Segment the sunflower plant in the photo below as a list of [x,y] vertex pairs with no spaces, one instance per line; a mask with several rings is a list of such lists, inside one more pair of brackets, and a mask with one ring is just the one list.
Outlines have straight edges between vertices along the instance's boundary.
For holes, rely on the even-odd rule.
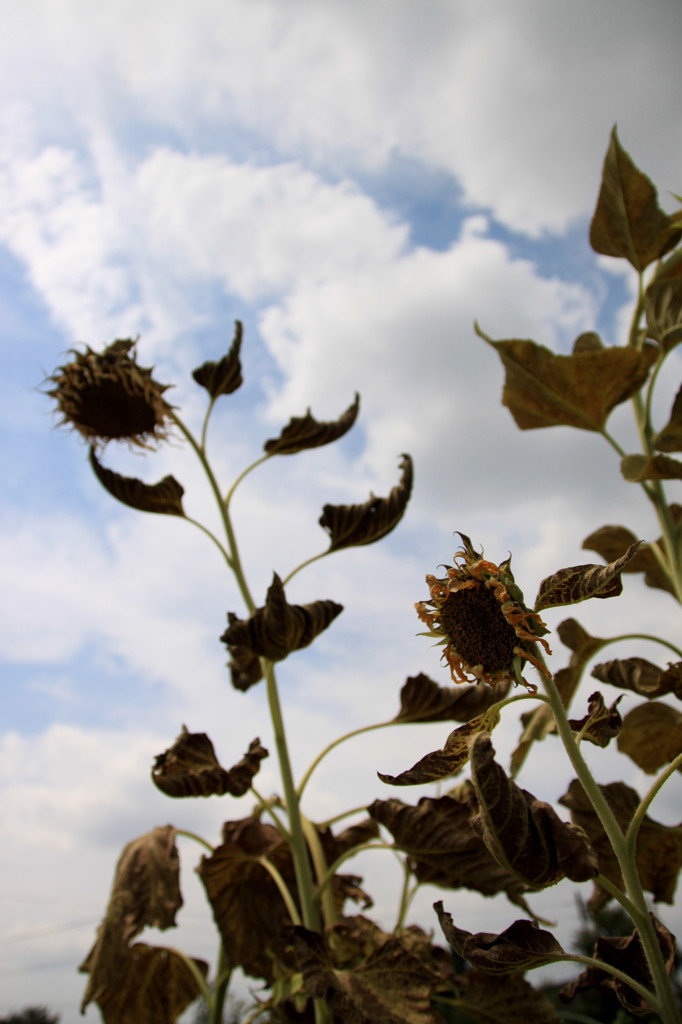
[[[349,505],[325,505],[319,521],[327,536],[327,548],[282,576],[276,570],[262,599],[252,593],[233,526],[232,501],[246,478],[269,461],[335,442],[351,429],[359,413],[359,397],[334,421],[295,416],[229,486],[220,483],[209,458],[208,429],[213,408],[242,385],[240,323],[227,353],[192,372],[207,401],[201,432],[195,436],[165,396],[167,388],[137,361],[136,341],[121,338],[101,351],[78,351],[51,376],[49,392],[63,421],[88,442],[90,464],[102,487],[135,511],[182,518],[208,535],[232,577],[242,610],[229,612],[220,640],[227,649],[230,682],[238,692],[262,685],[282,791],[265,798],[254,781],[268,752],[255,737],[237,764],[224,768],[207,733],[182,732],[152,763],[151,781],[170,798],[249,798],[249,812],[227,819],[215,843],[167,824],[128,842],[119,858],[107,910],[81,970],[89,975],[81,1009],[95,1001],[107,1024],[169,1024],[201,998],[210,1024],[221,1023],[231,974],[237,968],[260,983],[242,1022],[275,1021],[323,1024],[415,1024],[595,1020],[582,1011],[581,994],[597,989],[618,998],[622,1022],[639,1016],[679,1024],[682,1020],[674,983],[676,941],[645,900],[672,903],[682,857],[682,827],[663,826],[648,815],[656,796],[682,769],[682,649],[657,637],[669,660],[664,668],[640,658],[619,658],[591,667],[594,679],[644,700],[625,715],[597,688],[582,707],[578,687],[597,653],[634,635],[596,638],[572,617],[557,626],[557,639],[571,651],[567,666],[552,666],[554,640],[542,616],[546,609],[619,596],[623,573],[644,573],[645,582],[682,602],[682,509],[668,500],[667,482],[681,479],[682,388],[664,425],[653,423],[654,388],[682,336],[682,219],[662,212],[653,186],[624,150],[613,130],[589,238],[597,253],[627,260],[637,275],[638,291],[627,344],[606,347],[594,332],[578,337],[571,355],[558,355],[531,340],[482,338],[498,352],[506,372],[503,399],[521,430],[566,425],[600,434],[618,454],[622,476],[639,487],[658,521],[659,539],[640,539],[623,526],[603,526],[584,541],[604,562],[561,568],[540,582],[534,602],[527,604],[507,559],[495,564],[465,533],[443,575],[426,575],[427,594],[415,604],[425,635],[441,647],[446,686],[421,673],[406,679],[400,691],[400,710],[382,723],[359,726],[323,749],[299,779],[294,776],[278,683],[279,665],[330,627],[343,608],[331,598],[295,605],[286,597],[289,579],[310,562],[343,549],[378,542],[400,523],[413,487],[412,460],[402,455],[399,480],[388,495]],[[378,773],[386,787],[437,786],[412,804],[389,796],[320,823],[307,817],[304,796],[310,778],[330,749],[368,729],[422,722],[457,722],[442,745],[396,776]],[[173,475],[149,484],[107,466],[111,444],[153,449],[173,436],[185,438],[205,472],[219,511],[219,534],[185,514],[182,485]],[[596,916],[613,900],[630,921],[626,935],[598,937],[591,955],[568,953],[532,909],[532,895],[565,879],[594,886],[589,908]],[[215,968],[174,948],[138,941],[143,928],[172,928],[182,903],[176,836],[190,836],[204,848],[198,870],[220,937]],[[439,900],[429,930],[407,922],[410,899],[426,883],[448,892],[465,888],[487,897],[504,893],[518,915],[502,933],[467,933]],[[396,926],[388,932],[365,913],[372,905],[359,877],[341,870],[345,862],[366,849],[390,850],[401,859],[404,875]],[[515,777],[537,743],[552,734],[562,743],[575,776],[557,802],[572,819],[516,784]],[[585,742],[604,748],[613,743],[653,780],[643,797],[621,781],[599,784],[582,756]],[[535,968],[568,960],[584,968],[559,994],[565,1006],[557,1007],[525,976]],[[531,701],[508,771],[496,761],[492,732]],[[628,453],[606,427],[612,409],[630,400],[642,450]]]

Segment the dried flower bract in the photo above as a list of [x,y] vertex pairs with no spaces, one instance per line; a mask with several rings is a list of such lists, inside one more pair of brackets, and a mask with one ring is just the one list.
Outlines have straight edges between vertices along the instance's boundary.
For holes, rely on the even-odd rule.
[[92,445],[102,447],[109,441],[123,441],[142,448],[150,448],[150,443],[164,441],[168,435],[171,407],[162,397],[168,387],[153,380],[152,370],[138,365],[134,354],[135,340],[116,340],[99,354],[87,346],[84,352],[73,351],[74,358],[56,370],[48,380],[56,385],[47,393],[57,402],[57,410],[62,416],[61,423],[71,425]]
[[509,680],[522,682],[532,693],[537,688],[520,677],[521,661],[528,660],[544,675],[548,675],[548,670],[538,655],[537,644],[541,644],[547,653],[552,653],[542,636],[547,630],[540,616],[524,606],[522,593],[514,582],[509,559],[499,566],[482,558],[482,554],[474,550],[468,537],[461,533],[463,547],[454,554],[455,566],[445,566],[447,573],[445,578],[426,575],[431,600],[418,602],[415,606],[419,616],[429,627],[429,636],[435,637],[444,648],[443,657],[449,666],[453,682],[460,683],[481,681],[491,685]]

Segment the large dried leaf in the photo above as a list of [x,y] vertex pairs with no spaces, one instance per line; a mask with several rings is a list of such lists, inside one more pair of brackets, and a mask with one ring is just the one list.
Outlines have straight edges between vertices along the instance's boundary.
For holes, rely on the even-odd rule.
[[611,740],[619,734],[623,723],[621,716],[617,709],[617,705],[622,699],[622,694],[607,708],[602,693],[597,691],[589,696],[587,714],[580,720],[569,719],[569,724],[574,731],[580,733],[581,738],[603,748],[607,746]]
[[617,560],[604,566],[592,564],[574,566],[561,569],[541,581],[533,610],[540,611],[550,607],[564,606],[593,598],[604,599],[619,595],[622,591],[621,573],[634,556],[641,542],[637,541]]
[[481,1024],[561,1024],[552,1004],[544,993],[535,988],[518,973],[511,975],[499,975],[472,969],[457,976],[457,994],[454,1001],[457,1008]]
[[372,817],[386,827],[393,836],[397,847],[407,854],[410,868],[418,881],[449,889],[468,888],[488,897],[504,891],[512,902],[523,905],[522,896],[527,887],[494,859],[481,838],[470,826],[469,819],[478,807],[472,788],[468,786],[464,797],[447,796],[436,798],[423,797],[415,807],[396,799],[376,800],[368,809]]
[[446,721],[469,722],[472,718],[485,712],[494,704],[504,699],[511,685],[508,681],[492,686],[486,684],[464,685],[453,687],[442,687],[423,673],[408,678],[400,691],[401,709],[393,720],[396,723],[420,723]]
[[[630,936],[597,938],[593,956],[618,969],[647,988],[651,988],[651,975],[638,932],[634,931]],[[600,968],[588,967],[576,980],[563,987],[558,994],[563,1003],[570,1001],[579,991],[592,988],[607,988],[615,992],[622,1006],[635,1015],[647,1014],[652,1009],[642,996],[622,981]],[[654,915],[650,914],[667,973],[671,975],[675,966],[675,938],[669,931]]]
[[371,496],[365,503],[356,505],[325,505],[319,523],[330,535],[330,551],[340,550],[344,548],[369,544],[379,540],[395,528],[403,516],[411,493],[413,482],[413,470],[412,461],[409,455],[403,454],[401,462],[401,479],[386,498]]
[[682,700],[682,662],[671,664],[666,671],[643,658],[634,657],[625,659],[616,659],[596,665],[591,672],[592,676],[600,681],[631,691],[651,699],[672,693]]
[[264,657],[274,661],[284,660],[292,651],[308,646],[336,617],[343,610],[343,606],[331,600],[316,601],[305,606],[288,604],[280,577],[275,573],[270,587],[267,592],[265,605],[257,610],[246,620],[239,620],[232,615],[228,616],[229,626],[220,638],[234,654],[233,648],[237,648],[245,658],[247,651],[253,657]]
[[422,784],[441,780],[458,773],[470,759],[469,744],[472,737],[481,732],[491,733],[500,720],[499,711],[494,712],[488,711],[452,731],[447,738],[443,748],[432,752],[424,756],[411,768],[404,771],[397,776],[378,773],[380,779],[387,784],[398,786]]
[[678,390],[673,404],[668,422],[654,438],[654,445],[660,452],[677,452],[682,451],[682,387]]
[[646,289],[644,299],[648,336],[658,342],[665,352],[669,351],[682,341],[682,252],[676,252],[663,264],[658,269],[654,278]]
[[124,504],[135,509],[147,512],[181,516],[185,515],[182,503],[183,488],[173,476],[169,475],[151,486],[136,478],[124,476],[105,467],[97,460],[94,448],[90,448],[89,458],[92,468],[101,484],[111,495]]
[[551,806],[516,785],[495,761],[490,737],[482,733],[474,737],[471,744],[471,772],[479,807],[478,812],[471,820],[471,825],[481,836],[493,856],[508,871],[531,888],[541,889],[554,884],[564,877],[577,881],[585,881],[598,875],[597,859],[582,830],[561,820]]
[[216,362],[209,360],[193,371],[192,375],[195,381],[207,390],[213,401],[222,394],[229,394],[241,387],[242,381],[241,366],[239,357],[243,333],[242,323],[236,320],[233,341],[226,355]]
[[170,797],[187,797],[231,794],[236,797],[243,796],[249,789],[253,779],[260,769],[260,763],[269,754],[256,738],[252,741],[243,759],[229,770],[222,768],[216,757],[212,742],[205,733],[190,733],[185,726],[171,748],[156,757],[152,772],[152,780],[161,791]]
[[[608,562],[612,562],[622,556],[632,544],[637,542],[635,535],[623,526],[605,526],[594,532],[583,541],[582,548],[590,550],[594,550]],[[642,545],[627,566],[622,570],[627,573],[643,572],[646,585],[653,588],[662,589],[674,594],[674,589],[668,576],[661,568],[651,549],[651,545]],[[676,525],[681,519],[682,506],[673,504],[669,506],[670,513]],[[659,538],[657,544],[660,550],[663,541]]]
[[[294,930],[295,951],[303,974],[306,992],[315,998],[323,999],[333,1011],[334,1019],[349,1024],[438,1024],[439,1018],[431,1006],[431,995],[443,982],[442,968],[425,951],[417,951],[412,943],[406,942],[403,936],[391,936],[369,954],[358,961],[358,954],[346,964],[338,964],[338,952],[330,948],[321,935],[297,926]],[[329,942],[333,945],[337,935],[332,932]]]
[[[656,902],[672,903],[678,873],[682,864],[682,835],[679,830],[662,825],[646,815],[639,830],[636,851],[636,863],[642,886],[653,895]],[[578,780],[573,780],[566,794],[558,801],[570,809],[573,822],[585,831],[598,858],[600,873],[623,890],[623,881],[618,863],[601,823]],[[640,802],[637,792],[620,781],[600,787],[622,830],[626,830]],[[589,906],[597,909],[611,898],[597,885]]]
[[284,957],[284,929],[292,923],[281,895],[273,879],[261,862],[265,857],[276,867],[296,899],[295,873],[288,843],[274,827],[260,822],[257,818],[250,817],[238,821],[226,822],[223,828],[223,841],[210,856],[203,856],[197,871],[206,891],[223,943],[228,961],[233,966],[241,966],[246,974],[271,980],[273,967],[273,955]]
[[[194,975],[184,958],[176,950],[136,943],[126,949],[126,956],[117,965],[117,971],[99,971],[95,984],[90,984],[81,1006],[82,1014],[91,1001],[99,1005],[105,1024],[173,1024],[201,993]],[[194,958],[195,967],[206,977],[208,973],[208,963]],[[87,960],[79,969],[84,972],[91,971]]]
[[477,328],[478,334],[496,349],[505,367],[506,375],[502,401],[510,410],[518,427],[525,430],[558,425],[564,425],[597,432],[602,430],[613,408],[635,394],[646,380],[650,368],[657,358],[657,348],[648,344],[641,350],[613,347],[601,350],[579,351],[569,356],[556,355],[550,350],[530,340],[513,339],[494,341]]
[[304,417],[293,417],[281,432],[278,438],[268,440],[264,444],[264,449],[268,455],[287,455],[332,443],[348,432],[355,422],[359,411],[360,395],[356,393],[354,401],[335,421],[319,422],[312,416],[309,408]]
[[451,914],[444,911],[442,901],[437,901],[434,906],[444,934],[450,946],[463,958],[482,971],[497,974],[507,974],[528,970],[557,961],[565,955],[565,951],[550,932],[540,929],[534,921],[518,920],[500,934],[482,932],[474,934],[454,926]]
[[625,480],[632,482],[640,482],[655,479],[682,479],[682,462],[665,455],[656,455],[649,457],[637,454],[624,456],[621,462],[621,472]]
[[682,234],[674,225],[675,218],[663,212],[658,204],[657,193],[651,181],[636,167],[628,153],[621,146],[614,126],[603,167],[601,187],[590,229],[590,244],[595,251],[601,254],[627,259],[637,271],[641,271],[674,247]]
[[682,752],[682,713],[662,702],[651,702],[637,706],[625,716],[621,733],[618,738],[618,749],[629,756],[645,772],[652,774],[664,765],[670,762]]

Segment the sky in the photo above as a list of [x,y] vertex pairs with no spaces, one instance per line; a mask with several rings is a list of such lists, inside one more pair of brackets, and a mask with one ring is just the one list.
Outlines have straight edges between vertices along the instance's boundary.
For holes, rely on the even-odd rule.
[[[190,428],[200,429],[205,394],[191,379],[192,368],[227,352],[236,318],[244,321],[243,388],[217,405],[209,434],[209,457],[226,488],[294,414],[333,420],[361,394],[358,425],[334,446],[271,461],[244,481],[233,501],[235,529],[254,594],[326,546],[320,509],[387,494],[398,480],[401,452],[414,457],[416,486],[402,524],[381,543],[322,558],[296,576],[286,594],[295,603],[332,598],[346,609],[314,646],[291,657],[280,669],[281,696],[297,774],[339,733],[395,715],[404,678],[423,670],[443,686],[450,681],[414,616],[413,602],[427,597],[423,576],[452,559],[460,529],[497,562],[512,552],[515,574],[531,602],[540,580],[560,567],[594,560],[580,548],[584,537],[604,523],[624,523],[646,539],[658,535],[650,513],[599,436],[560,427],[521,434],[500,402],[504,374],[495,353],[473,333],[475,319],[492,338],[531,338],[563,354],[582,331],[598,329],[607,344],[623,343],[635,281],[619,262],[592,254],[586,240],[611,129],[659,188],[664,207],[682,187],[679,51],[682,10],[677,0],[573,0],[197,0],[190,6],[175,0],[28,0],[0,6],[0,420],[4,487],[0,496],[2,584],[0,764],[2,795],[0,1013],[41,1002],[74,1024],[85,978],[74,970],[90,948],[120,849],[132,838],[168,821],[217,842],[222,821],[250,814],[250,801],[170,801],[152,787],[149,766],[186,726],[210,734],[222,764],[234,765],[255,735],[272,748],[263,687],[239,694],[230,685],[220,637],[229,611],[245,613],[235,586],[206,536],[177,518],[137,513],[115,502],[95,481],[79,438],[60,428],[42,382],[75,348],[139,336],[138,361],[154,371]],[[396,774],[444,742],[448,724],[390,729],[351,740],[324,760],[307,789],[306,812],[317,820],[394,794],[413,803],[427,791],[389,791],[375,772]],[[191,451],[177,439],[146,456],[108,446],[102,460],[111,468],[152,482],[171,472],[183,483],[188,514],[214,526],[211,494]],[[629,576],[621,599],[575,610],[592,633],[677,632],[672,599]],[[184,907],[178,930],[152,939],[213,960],[216,938],[193,871],[200,849],[182,839]],[[419,894],[413,918],[434,929],[434,898],[468,930],[501,930],[519,915],[505,900],[431,890]],[[542,799],[557,800],[573,777],[558,743],[551,737],[533,752],[519,782]],[[400,879],[389,854],[373,853],[359,863],[379,921],[391,925]],[[531,901],[540,914],[554,915],[562,942],[575,930],[574,886],[558,886]],[[599,781],[625,780],[644,790],[649,780],[608,751],[588,751]],[[513,750],[520,727],[513,707],[493,739],[502,761]],[[679,795],[671,785],[653,806],[656,820],[674,824]],[[636,443],[626,407],[609,420],[625,447]],[[672,372],[659,386],[660,417],[666,417],[678,384]],[[257,778],[265,794],[279,789],[274,755]],[[660,660],[656,648],[618,651]],[[569,657],[555,637],[553,666]],[[676,928],[676,912],[663,906],[660,916]],[[573,612],[546,613],[551,627]]]

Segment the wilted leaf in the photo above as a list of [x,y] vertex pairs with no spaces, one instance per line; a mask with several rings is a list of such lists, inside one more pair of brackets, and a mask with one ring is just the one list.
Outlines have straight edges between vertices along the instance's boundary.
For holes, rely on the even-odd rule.
[[544,579],[540,584],[534,610],[540,611],[550,607],[562,606],[579,602],[592,598],[607,598],[619,595],[622,591],[621,573],[634,556],[641,542],[637,541],[617,560],[604,566],[591,564],[574,566],[559,570]]
[[638,272],[669,251],[680,239],[682,232],[673,226],[674,218],[663,212],[658,204],[656,189],[648,178],[635,165],[629,155],[621,146],[614,126],[603,167],[601,187],[590,229],[590,245],[599,254],[626,258]]
[[474,718],[469,722],[452,731],[447,738],[443,748],[425,755],[411,768],[395,776],[378,773],[380,779],[387,784],[399,786],[422,784],[441,780],[457,773],[469,760],[469,742],[471,737],[481,732],[491,733],[500,720],[499,712],[488,712]]
[[572,730],[581,734],[581,738],[601,747],[606,747],[612,739],[618,735],[623,721],[620,714],[617,710],[617,705],[622,699],[622,695],[615,700],[610,706],[606,707],[602,694],[598,690],[588,698],[588,714],[579,720],[569,720],[569,724]]
[[[105,1024],[172,1024],[196,999],[200,993],[198,984],[184,957],[172,949],[136,943],[125,950],[125,957],[115,964],[118,969],[112,971],[113,960],[109,960],[106,965],[100,963],[97,975],[91,975],[81,1006],[81,1014],[92,1001],[99,1005]],[[193,963],[205,978],[208,973],[208,963],[194,958]],[[79,968],[84,974],[92,971],[89,957]]]
[[228,962],[233,966],[241,966],[245,973],[267,981],[272,978],[273,956],[283,959],[285,954],[284,928],[292,923],[281,895],[272,877],[260,861],[265,857],[276,867],[296,899],[294,867],[288,844],[274,827],[250,817],[238,821],[226,822],[223,828],[223,841],[210,856],[203,856],[197,871],[206,891],[225,949]]
[[[638,933],[634,930],[630,936],[597,938],[593,956],[620,970],[647,988],[651,987],[651,975]],[[568,1002],[581,990],[600,987],[614,990],[622,1006],[635,1015],[646,1014],[651,1008],[647,1002],[629,986],[606,971],[595,967],[588,967],[576,980],[563,987],[559,993],[562,1002]],[[675,965],[675,937],[650,913],[667,973],[671,975]]]
[[370,544],[382,538],[397,526],[403,515],[411,494],[413,479],[412,461],[409,455],[403,454],[401,464],[402,475],[400,483],[393,488],[387,498],[381,498],[371,495],[367,502],[357,505],[325,505],[319,523],[330,535],[330,551],[340,550],[347,547]]
[[535,988],[518,973],[511,975],[499,975],[472,969],[457,976],[457,993],[455,1004],[458,1010],[468,1014],[481,1024],[560,1024],[560,1019],[557,1015],[552,1004],[544,993]]
[[643,455],[633,454],[624,457],[621,461],[621,472],[625,480],[632,482],[639,482],[654,479],[682,479],[682,462],[664,455],[656,455],[649,457]]
[[656,698],[672,692],[682,700],[682,661],[670,666],[665,671],[645,659],[634,657],[625,659],[616,659],[596,665],[591,673],[594,678],[620,688],[630,690],[649,698]]
[[682,714],[665,703],[652,702],[637,706],[626,715],[618,742],[618,749],[629,756],[638,766],[648,773],[653,773],[682,753]]
[[630,348],[611,347],[606,349],[581,351],[569,356],[556,355],[550,350],[530,340],[513,339],[493,341],[477,327],[477,333],[496,349],[505,367],[506,375],[502,401],[510,410],[518,427],[525,430],[560,425],[570,426],[591,431],[601,431],[614,407],[626,400],[640,389],[657,357],[657,349],[652,345],[647,345],[640,351]]
[[494,704],[504,699],[511,685],[508,681],[492,686],[486,684],[464,685],[453,687],[441,687],[422,672],[416,676],[408,677],[400,692],[401,707],[399,712],[393,720],[396,723],[420,723],[444,721],[454,721],[467,722],[477,715],[481,715]]
[[309,645],[336,617],[343,610],[343,606],[331,600],[316,601],[305,606],[288,604],[280,577],[274,572],[272,583],[267,593],[265,605],[257,610],[246,620],[239,620],[232,615],[228,616],[229,626],[220,638],[232,652],[235,647],[245,653],[249,652],[254,657],[264,657],[274,661],[282,660],[293,651]]
[[572,666],[579,663],[583,664],[593,656],[607,641],[601,638],[590,635],[577,620],[570,618],[561,622],[556,630],[562,643],[572,651],[571,662]]
[[500,934],[482,932],[474,934],[458,928],[453,924],[451,914],[444,911],[442,901],[437,901],[434,906],[444,934],[450,946],[464,959],[480,970],[497,974],[506,974],[528,970],[557,961],[565,955],[565,951],[550,932],[540,929],[534,921],[518,920]]
[[677,452],[682,451],[682,386],[677,393],[671,411],[668,423],[662,429],[654,438],[654,445],[659,451],[666,452]]
[[187,797],[231,794],[236,797],[243,796],[249,789],[254,776],[259,772],[261,760],[268,756],[268,752],[260,744],[258,738],[252,741],[243,759],[228,771],[218,763],[211,740],[205,733],[190,733],[183,725],[183,730],[171,748],[156,757],[152,772],[152,780],[161,791],[170,797]]
[[469,819],[478,808],[472,786],[468,784],[462,797],[448,796],[437,798],[423,797],[415,807],[396,799],[376,800],[368,809],[371,816],[390,831],[398,848],[407,854],[410,868],[418,881],[450,889],[467,888],[488,897],[503,891],[512,902],[525,906],[521,895],[528,888],[496,861],[481,838],[470,826]]
[[669,351],[682,341],[682,252],[676,252],[663,264],[659,267],[655,276],[645,291],[644,302],[648,332],[648,336],[657,341],[665,352]]
[[[623,555],[638,538],[623,526],[605,526],[596,531],[583,541],[582,548],[597,551],[607,562],[611,562]],[[651,549],[651,544],[640,547],[628,565],[622,570],[627,573],[644,572],[645,584],[653,588],[662,589],[674,594],[674,589],[668,576],[661,568]],[[675,525],[681,520],[682,506],[671,504],[668,509]],[[662,541],[659,537],[656,545],[661,549]]]
[[[228,663],[232,684],[234,688],[244,692],[261,680],[263,675],[260,658],[249,649],[228,643],[226,645],[231,657]],[[240,621],[235,613],[228,612],[228,626]]]
[[[646,815],[638,832],[636,852],[636,864],[643,888],[653,894],[655,902],[672,903],[678,873],[682,863],[682,835],[679,828],[670,828],[660,824]],[[558,801],[570,809],[573,822],[585,831],[598,858],[599,872],[623,890],[623,882],[619,866],[601,822],[578,781],[573,779],[566,794]],[[599,787],[622,829],[625,832],[640,801],[637,792],[620,781]],[[610,900],[610,895],[595,884],[595,893],[590,902],[590,907],[597,909]]]
[[471,818],[471,826],[480,834],[493,857],[510,872],[531,888],[541,889],[554,884],[565,876],[574,881],[585,881],[598,875],[596,857],[583,833],[573,825],[561,821],[551,806],[536,799],[533,795],[517,786],[494,760],[494,751],[489,737],[481,732],[471,741],[471,772],[479,806],[478,814]]
[[[321,935],[301,927],[293,929],[296,954],[304,977],[306,992],[316,998],[322,999],[332,1008],[334,1019],[353,1024],[437,1024],[439,1018],[431,1007],[430,997],[443,980],[442,968],[429,957],[427,949],[417,952],[413,943],[406,942],[403,936],[387,936],[384,942],[358,962],[358,954],[346,964],[338,964],[338,952],[329,948]],[[337,932],[331,931],[330,942],[333,946]]]
[[279,455],[292,454],[328,444],[342,437],[354,425],[359,409],[360,396],[356,393],[354,401],[337,420],[329,422],[318,422],[311,414],[309,409],[304,417],[293,417],[282,431],[278,438],[265,441],[264,450],[270,455]]
[[94,448],[90,448],[89,458],[92,468],[101,484],[111,495],[124,504],[135,509],[148,512],[181,516],[185,515],[182,503],[183,487],[171,474],[152,486],[136,478],[124,476],[105,467],[97,460]]
[[241,367],[239,355],[242,342],[243,330],[241,321],[236,321],[234,338],[227,354],[218,362],[208,361],[193,371],[192,375],[195,381],[206,389],[213,400],[222,394],[232,393],[240,387],[242,383]]

